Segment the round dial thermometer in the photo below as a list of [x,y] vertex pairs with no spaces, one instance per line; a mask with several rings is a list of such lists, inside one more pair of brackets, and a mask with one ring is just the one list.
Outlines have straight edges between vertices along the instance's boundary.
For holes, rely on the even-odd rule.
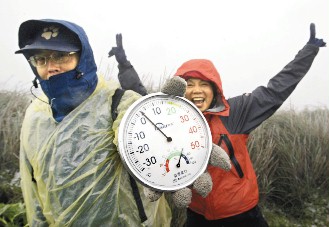
[[159,191],[175,191],[190,185],[204,172],[207,166],[211,152],[212,144],[210,129],[202,113],[188,100],[181,97],[168,95],[161,93],[155,93],[143,97],[130,106],[124,116],[119,127],[119,152],[124,164],[132,176],[141,183],[149,187]]

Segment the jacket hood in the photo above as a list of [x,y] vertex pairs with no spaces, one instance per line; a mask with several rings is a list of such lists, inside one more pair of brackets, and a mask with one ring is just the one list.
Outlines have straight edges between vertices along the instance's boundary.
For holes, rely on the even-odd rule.
[[[29,20],[22,23],[19,30],[19,46],[22,48],[30,43],[31,29],[35,32],[45,27],[53,25],[56,26],[63,26],[76,35],[76,36],[80,42],[80,59],[76,68],[70,71],[50,77],[49,80],[42,80],[39,76],[35,67],[30,64],[32,70],[40,82],[42,89],[48,98],[48,101],[52,108],[54,117],[57,121],[61,121],[64,117],[85,100],[86,100],[95,89],[98,81],[97,74],[97,67],[95,63],[93,52],[88,40],[88,38],[83,28],[71,22],[62,20],[46,19],[40,20]],[[27,59],[29,58],[31,53],[27,51],[22,52]]]
[[[92,74],[90,73],[96,74],[97,68],[94,59],[93,52],[91,47],[87,36],[83,28],[78,25],[68,21],[51,19],[43,19],[39,20],[29,20],[22,23],[19,29],[19,47],[22,48],[27,45],[28,45],[31,39],[31,33],[36,31],[47,26],[54,25],[60,25],[65,27],[69,30],[76,34],[81,43],[80,60],[78,65],[75,70],[81,72],[86,76],[86,74]],[[34,66],[30,64],[31,68],[38,79],[41,80]],[[29,52],[23,52],[24,56],[28,59],[30,56]]]
[[[223,116],[228,116],[230,107],[223,93],[222,83],[221,80],[220,75],[216,69],[214,65],[210,60],[202,59],[192,59],[182,64],[178,69],[174,76],[179,76],[186,80],[186,79],[190,78],[194,78],[196,77],[203,80],[211,81],[215,85],[216,91],[214,94],[217,94],[216,101],[217,99],[215,106],[209,109],[204,112],[205,114],[210,113]],[[196,71],[198,73],[192,73]]]

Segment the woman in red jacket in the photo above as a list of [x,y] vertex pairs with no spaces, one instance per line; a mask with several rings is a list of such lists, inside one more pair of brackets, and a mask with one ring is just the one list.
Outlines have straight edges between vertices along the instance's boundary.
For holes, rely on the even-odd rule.
[[315,38],[315,26],[311,23],[311,36],[309,41],[304,47],[286,67],[269,81],[266,87],[262,86],[256,88],[253,92],[228,99],[224,97],[220,76],[212,62],[204,59],[195,59],[185,62],[174,75],[184,78],[187,82],[187,89],[185,97],[194,103],[203,113],[206,118],[211,130],[213,143],[217,144],[227,151],[233,166],[231,171],[227,172],[209,165],[208,169],[213,181],[213,189],[205,199],[193,191],[192,201],[187,211],[187,226],[268,226],[258,206],[259,196],[257,178],[251,162],[247,148],[247,142],[250,132],[275,113],[292,92],[311,67],[313,61],[318,52],[320,47],[325,46],[323,40]]
[[[247,142],[249,134],[264,121],[274,114],[292,92],[311,67],[313,61],[320,48],[327,44],[321,39],[315,38],[315,25],[311,23],[311,36],[308,42],[292,61],[268,82],[267,86],[259,86],[251,93],[231,98],[225,100],[219,73],[211,61],[204,59],[193,59],[182,64],[174,75],[184,78],[187,82],[186,98],[193,102],[203,113],[210,127],[212,135],[212,141],[222,147],[229,154],[233,168],[229,172],[208,165],[208,169],[213,181],[213,189],[205,199],[193,191],[192,201],[187,212],[187,226],[230,226],[234,227],[247,226],[253,227],[262,226],[268,226],[258,206],[259,196],[257,178],[250,159],[247,147]],[[120,84],[126,89],[134,89],[127,78],[138,76],[131,73],[126,77],[122,68],[119,76]],[[118,61],[125,55],[120,41],[121,46],[111,49],[110,56],[115,55]]]

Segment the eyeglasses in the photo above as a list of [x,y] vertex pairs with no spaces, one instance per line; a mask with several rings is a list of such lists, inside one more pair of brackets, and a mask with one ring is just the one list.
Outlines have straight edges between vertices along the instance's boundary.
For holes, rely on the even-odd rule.
[[46,65],[48,61],[48,60],[52,60],[54,63],[59,64],[67,63],[71,57],[73,55],[77,53],[78,52],[53,52],[52,54],[48,56],[38,55],[31,56],[28,61],[35,67],[41,67]]

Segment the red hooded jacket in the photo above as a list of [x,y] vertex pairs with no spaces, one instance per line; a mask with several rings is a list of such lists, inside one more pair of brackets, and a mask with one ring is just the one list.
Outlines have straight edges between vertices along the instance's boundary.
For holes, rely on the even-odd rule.
[[185,78],[190,77],[195,77],[213,82],[217,88],[217,104],[203,113],[206,118],[211,130],[213,142],[220,145],[225,150],[226,150],[232,161],[232,169],[228,172],[216,167],[208,166],[208,170],[212,177],[213,183],[213,188],[210,194],[204,199],[193,190],[192,202],[188,208],[204,216],[210,220],[220,219],[233,216],[247,211],[258,205],[259,195],[256,175],[251,162],[247,148],[247,142],[249,133],[264,121],[275,113],[275,112],[289,96],[310,68],[314,59],[318,52],[319,48],[311,45],[306,45],[286,67],[269,81],[267,87],[263,86],[258,87],[251,93],[239,96],[226,100],[223,94],[222,83],[219,74],[211,61],[203,59],[195,59],[185,62],[177,71],[174,75]]

